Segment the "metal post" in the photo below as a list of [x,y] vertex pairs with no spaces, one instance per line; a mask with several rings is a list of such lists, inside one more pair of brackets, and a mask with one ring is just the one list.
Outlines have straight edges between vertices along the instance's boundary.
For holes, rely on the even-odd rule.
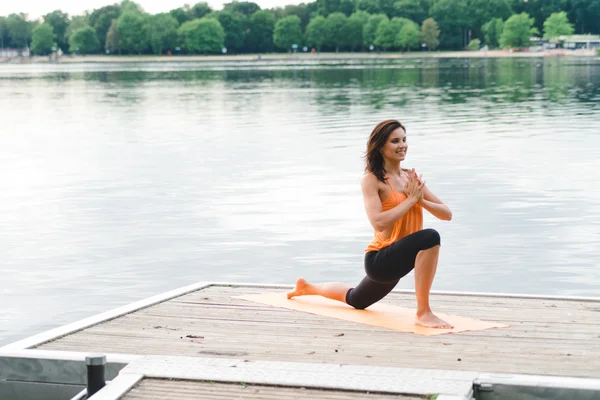
[[87,397],[89,398],[104,387],[106,383],[105,376],[106,356],[102,355],[90,355],[86,357],[87,375]]

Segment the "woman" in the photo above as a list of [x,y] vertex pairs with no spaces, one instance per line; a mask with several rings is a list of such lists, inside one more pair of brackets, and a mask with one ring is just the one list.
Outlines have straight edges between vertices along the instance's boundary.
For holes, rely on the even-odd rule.
[[368,143],[366,157],[366,173],[361,182],[365,207],[368,218],[375,231],[373,239],[365,251],[365,265],[366,277],[354,288],[338,282],[316,284],[310,284],[300,277],[297,281],[295,289],[287,294],[288,298],[304,295],[318,295],[345,303],[357,309],[364,309],[385,297],[397,284],[399,280],[414,269],[417,309],[415,319],[416,324],[433,328],[452,329],[451,325],[437,317],[432,311],[429,304],[429,294],[437,267],[440,244],[440,235],[433,229],[423,229],[423,208],[441,220],[451,220],[452,215],[450,209],[428,189],[423,180],[412,170],[401,169],[400,163],[405,159],[407,150],[406,131],[403,125],[395,120],[387,120],[378,124],[371,133]]

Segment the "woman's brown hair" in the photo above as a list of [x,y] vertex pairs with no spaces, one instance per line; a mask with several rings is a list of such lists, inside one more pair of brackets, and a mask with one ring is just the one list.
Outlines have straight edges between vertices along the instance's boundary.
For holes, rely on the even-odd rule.
[[366,166],[365,170],[374,174],[380,181],[385,182],[385,173],[387,172],[384,167],[384,159],[381,150],[387,141],[391,133],[398,128],[402,128],[406,132],[405,128],[398,120],[386,120],[379,123],[372,131],[367,144],[367,152],[365,156]]

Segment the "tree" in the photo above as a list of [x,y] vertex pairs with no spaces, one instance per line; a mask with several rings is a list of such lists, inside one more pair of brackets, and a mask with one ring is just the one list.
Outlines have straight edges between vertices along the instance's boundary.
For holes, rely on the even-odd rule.
[[7,24],[6,19],[6,17],[4,17],[0,16],[0,48],[4,48],[8,44],[9,40]]
[[185,50],[191,53],[216,53],[220,52],[224,45],[225,33],[218,19],[205,17],[200,19],[196,19],[187,22],[180,26],[178,30],[178,34]]
[[346,14],[339,12],[335,12],[326,17],[325,32],[325,40],[324,44],[329,47],[334,48],[338,53],[340,45],[342,45],[344,41],[344,27],[346,23],[347,19]]
[[396,43],[398,35],[404,26],[412,21],[405,18],[399,17],[395,17],[390,20],[381,22],[378,27],[375,36],[374,44],[387,50],[397,47],[397,43]]
[[148,46],[148,30],[144,16],[137,12],[133,11],[125,11],[117,20],[117,30],[119,34],[120,42],[120,48],[130,53],[137,53],[141,54]]
[[33,29],[32,36],[32,43],[31,47],[33,52],[38,55],[47,55],[52,52],[52,48],[55,44],[56,36],[51,25],[47,23],[44,23],[37,26]]
[[122,12],[134,12],[140,14],[144,13],[144,11],[141,5],[131,0],[122,0],[120,7]]
[[320,51],[325,42],[326,28],[327,22],[325,17],[319,15],[311,19],[306,29],[305,34],[305,40],[308,45],[313,47]]
[[97,33],[93,28],[88,26],[77,30],[71,35],[70,40],[70,52],[74,53],[77,52],[81,54],[90,54],[97,53],[100,49],[100,43],[98,40]]
[[247,35],[247,49],[256,52],[267,52],[273,50],[273,32],[276,20],[273,12],[268,10],[260,10],[255,12],[250,16],[249,23],[249,31]]
[[95,9],[89,16],[89,25],[94,28],[97,34],[99,44],[105,42],[107,33],[112,23],[112,19],[118,19],[121,14],[121,7],[117,4],[113,5],[105,6],[99,9]]
[[310,20],[309,8],[306,4],[302,3],[300,4],[287,4],[284,8],[280,8],[276,11],[278,20],[279,19],[292,15],[295,15],[299,17],[301,21],[302,30],[304,31]]
[[191,11],[187,5],[186,6],[173,9],[169,11],[169,14],[177,20],[179,25],[180,25],[192,19],[191,12]]
[[253,14],[261,9],[259,5],[253,2],[244,1],[240,1],[234,0],[233,2],[227,3],[223,5],[223,10],[227,10],[233,12],[238,12],[244,15],[249,18]]
[[468,19],[467,24],[471,28],[473,37],[481,37],[483,25],[494,18],[500,18],[501,20],[505,20],[511,16],[512,12],[510,3],[508,2],[513,0],[467,0]]
[[439,39],[440,31],[438,27],[437,22],[433,18],[429,18],[424,20],[421,27],[420,36],[420,41],[426,45],[428,49],[435,50],[439,45]]
[[13,46],[19,48],[23,48],[28,47],[31,39],[32,29],[32,24],[28,21],[25,14],[10,14],[6,20],[6,28],[10,37]]
[[420,24],[427,18],[428,12],[430,7],[427,1],[421,0],[398,0],[394,5],[394,16],[407,18],[416,22]]
[[500,44],[503,48],[514,47],[525,47],[529,45],[531,37],[539,34],[538,29],[534,27],[535,20],[526,13],[512,15],[504,24],[503,32],[500,39]]
[[[524,12],[534,19],[534,25],[539,31],[543,31],[543,22],[553,13],[561,11],[569,6],[569,3],[573,3],[573,0],[512,0],[513,2],[512,13],[519,14]],[[588,2],[591,0],[586,0],[584,1]]]
[[363,42],[365,46],[369,46],[375,43],[376,33],[379,26],[382,22],[390,20],[385,14],[380,13],[380,14],[371,15],[368,20],[363,30]]
[[576,32],[583,33],[589,33],[591,32],[600,33],[600,0],[570,0],[571,6],[569,13],[569,20],[574,21]]
[[245,28],[248,23],[248,18],[243,14],[239,12],[235,12],[228,10],[223,10],[218,12],[216,16],[225,31],[225,46],[229,51],[240,52],[244,50],[245,34]]
[[273,40],[274,44],[281,49],[286,49],[290,51],[292,44],[300,45],[302,41],[302,34],[301,21],[299,17],[295,15],[292,15],[279,20],[276,24],[274,29]]
[[[75,31],[79,29],[87,26],[91,26],[89,22],[89,15],[80,15],[78,16],[72,16],[69,24],[67,28],[66,37],[66,42],[69,43],[70,38]],[[62,50],[65,51],[69,51],[68,47]]]
[[194,5],[191,9],[191,14],[193,18],[202,18],[207,15],[213,11],[211,7],[209,6],[207,2],[199,2]]
[[356,3],[356,9],[360,11],[364,11],[370,14],[377,14],[381,13],[381,9],[377,0],[357,0]]
[[416,22],[407,19],[408,22],[404,23],[402,27],[395,38],[395,42],[396,46],[402,49],[408,50],[420,47],[419,46],[419,37],[420,33],[419,26]]
[[433,4],[429,14],[435,19],[440,29],[440,46],[445,48],[456,49],[460,49],[467,45],[466,35],[468,23],[468,12],[466,0],[439,0]]
[[121,53],[120,44],[120,38],[119,33],[117,27],[117,20],[114,18],[109,29],[106,36],[105,46],[105,50],[111,53],[115,53],[116,52]]
[[149,24],[149,41],[153,51],[156,54],[162,54],[163,50],[168,49],[172,49],[176,47],[178,38],[177,34],[177,30],[179,26],[177,20],[168,13],[160,13],[150,17]]
[[491,48],[495,48],[499,47],[500,41],[501,36],[503,31],[504,23],[501,18],[495,18],[484,24],[482,28],[482,32],[484,36],[484,41],[487,46]]
[[51,26],[56,37],[56,42],[58,47],[64,51],[68,51],[68,28],[70,23],[68,14],[58,10],[52,12],[47,14],[43,17],[45,22]]
[[556,13],[551,14],[544,22],[544,34],[543,38],[548,40],[556,38],[563,35],[567,36],[572,35],[574,31],[574,27],[569,21],[567,17],[567,13],[563,11],[562,12]]
[[342,29],[343,30],[342,35],[343,39],[342,45],[349,48],[353,50],[357,48],[361,48],[363,45],[363,33],[365,23],[369,16],[363,11],[357,11],[350,16],[346,21]]

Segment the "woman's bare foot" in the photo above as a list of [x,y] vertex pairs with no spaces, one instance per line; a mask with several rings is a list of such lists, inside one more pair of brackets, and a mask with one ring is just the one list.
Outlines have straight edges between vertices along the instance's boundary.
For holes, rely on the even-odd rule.
[[305,279],[301,277],[297,280],[295,288],[293,291],[287,293],[287,298],[289,299],[295,296],[301,296],[306,294],[306,287],[308,284]]
[[419,316],[417,313],[416,320],[416,324],[422,326],[431,328],[446,329],[453,329],[454,327],[450,324],[434,315],[432,311],[428,311]]

